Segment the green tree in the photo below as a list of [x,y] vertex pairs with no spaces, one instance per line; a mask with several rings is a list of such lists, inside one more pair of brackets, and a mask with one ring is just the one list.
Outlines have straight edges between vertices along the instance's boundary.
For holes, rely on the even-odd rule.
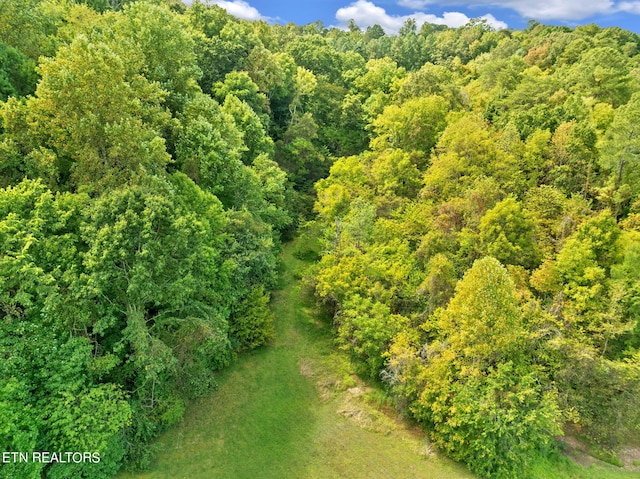
[[449,108],[453,109],[457,109],[465,104],[464,95],[458,86],[455,82],[455,76],[448,69],[443,66],[430,63],[425,63],[419,70],[411,72],[404,78],[398,82],[399,87],[395,96],[401,102],[411,99],[431,95],[437,95],[447,100]]
[[417,292],[426,296],[428,302],[429,312],[432,313],[438,308],[445,307],[453,295],[457,280],[453,263],[445,254],[438,253],[431,257],[426,267],[426,275]]
[[401,28],[398,36],[393,39],[391,51],[391,56],[397,61],[399,65],[410,71],[418,69],[425,61],[422,55],[422,51],[420,47],[420,40],[417,34],[417,26],[414,19],[408,19]]
[[[123,367],[108,370],[107,376],[133,393],[130,402],[134,411],[132,424],[127,433],[131,446],[126,452],[130,460],[143,465],[148,455],[145,443],[161,428],[180,419],[183,411],[183,397],[178,388],[179,381],[202,379],[200,367],[204,364],[208,373],[227,364],[230,358],[230,345],[227,335],[227,320],[232,299],[228,293],[231,289],[230,277],[234,267],[222,257],[225,221],[220,203],[215,197],[201,190],[183,175],[176,174],[170,185],[158,180],[144,185],[123,188],[106,193],[94,203],[88,212],[82,236],[88,248],[83,257],[84,274],[78,283],[77,291],[86,308],[85,317],[90,318],[92,333],[101,339],[105,355],[112,354]],[[185,328],[195,333],[185,338]]]
[[431,164],[424,175],[424,187],[420,193],[426,198],[437,198],[443,200],[459,195],[466,190],[479,178],[483,176],[493,177],[500,185],[508,191],[517,192],[523,182],[521,178],[521,172],[514,156],[500,149],[487,124],[480,118],[472,114],[465,114],[449,122],[439,139],[431,159]]
[[116,34],[120,42],[127,38],[143,56],[143,64],[141,72],[148,81],[158,83],[168,94],[163,103],[174,113],[181,111],[187,101],[200,90],[197,82],[202,74],[196,63],[195,44],[185,19],[171,10],[168,5],[156,4],[148,2],[137,2],[124,5],[122,20],[116,25]]
[[226,113],[233,118],[237,129],[241,135],[245,148],[242,152],[242,160],[245,165],[249,165],[260,155],[265,154],[270,157],[274,152],[274,144],[272,139],[267,134],[259,116],[246,102],[239,99],[234,95],[230,94],[226,96],[222,108],[222,112]]
[[269,159],[264,155],[259,155],[253,162],[251,168],[260,184],[260,192],[265,204],[260,207],[257,212],[262,220],[273,227],[277,231],[282,231],[291,225],[293,220],[291,216],[291,206],[287,205],[288,189],[288,179],[286,173],[280,168],[276,162]]
[[38,0],[1,0],[0,5],[0,37],[2,41],[23,53],[33,60],[37,60],[40,55],[52,55],[55,51],[56,43],[53,38],[60,20],[61,15],[55,4]]
[[390,102],[390,96],[392,92],[392,87],[396,81],[404,77],[406,73],[404,68],[398,66],[391,58],[370,59],[365,66],[366,72],[354,80],[354,86],[357,93],[363,95],[363,109],[367,123],[377,117]]
[[592,354],[602,355],[607,352],[610,342],[629,330],[632,326],[620,311],[620,298],[616,297],[616,289],[609,280],[611,267],[620,260],[620,246],[618,242],[620,231],[613,218],[605,211],[579,226],[576,232],[565,241],[555,260],[548,260],[532,275],[531,284],[540,291],[551,293],[555,295],[552,309],[556,315],[562,315],[568,335],[585,349],[591,348]]
[[509,197],[499,202],[482,217],[479,227],[480,236],[488,254],[505,264],[521,265],[531,269],[537,262],[537,251],[534,241],[533,222],[527,212],[522,210],[520,203],[513,198]]
[[292,82],[296,68],[293,58],[288,54],[281,52],[274,53],[263,46],[259,45],[252,50],[245,63],[245,69],[255,84],[258,85],[260,92],[266,95],[270,102],[279,100],[286,97],[290,94],[293,87]]
[[235,125],[234,117],[225,110],[233,110],[238,116],[241,112],[233,109],[234,101],[230,100],[227,109],[221,108],[215,100],[203,94],[199,94],[186,104],[180,119],[181,123],[176,142],[176,161],[181,170],[204,189],[216,195],[226,208],[241,207],[245,203],[246,195],[255,196],[255,185],[250,184],[252,177],[248,169],[241,160],[247,149],[243,142],[242,134]]
[[276,160],[299,191],[310,192],[315,182],[326,175],[328,169],[328,165],[320,147],[316,144],[318,137],[318,125],[310,112],[306,112],[294,118],[283,135],[282,139],[276,142]]
[[[128,55],[124,57],[111,45],[101,40],[93,40],[79,35],[69,46],[62,47],[55,58],[44,60],[38,68],[42,78],[38,85],[35,97],[30,97],[23,106],[26,112],[28,133],[29,143],[20,145],[32,157],[50,156],[54,165],[55,176],[54,180],[61,188],[82,187],[92,192],[99,192],[143,174],[158,174],[171,159],[165,150],[165,143],[158,130],[166,120],[161,104],[165,94],[156,83],[151,83],[138,73],[137,59]],[[4,124],[5,132],[11,135],[22,135],[23,124]]]
[[573,65],[568,73],[573,89],[581,94],[591,96],[600,101],[610,103],[615,107],[626,104],[631,95],[631,78],[629,74],[630,70],[627,60],[623,54],[615,48],[607,47],[596,47],[585,51],[581,56],[578,62]]
[[265,344],[275,337],[275,330],[274,317],[273,313],[269,307],[269,295],[265,293],[263,286],[255,286],[249,292],[246,298],[239,303],[232,316],[229,327],[229,334],[232,342],[235,342],[237,350],[248,350],[256,348]]
[[262,123],[263,128],[267,129],[269,125],[269,120],[268,115],[269,111],[269,103],[267,98],[264,94],[260,92],[258,85],[254,83],[249,75],[245,72],[233,71],[225,75],[224,82],[217,82],[213,85],[212,90],[214,96],[220,104],[224,103],[227,96],[232,95],[245,102],[248,106],[252,108]]
[[317,75],[326,75],[333,83],[341,78],[341,56],[337,54],[330,46],[324,37],[314,32],[315,33],[298,36],[285,46],[286,52],[290,54],[294,59],[297,66],[307,69]]
[[553,389],[545,387],[544,373],[532,362],[526,341],[527,333],[515,293],[515,287],[504,267],[492,257],[476,261],[456,287],[455,294],[446,309],[437,311],[427,326],[434,336],[423,348],[425,360],[418,374],[418,395],[411,408],[416,418],[430,427],[434,441],[453,457],[464,462],[481,477],[512,477],[522,475],[528,463],[537,452],[553,447],[552,435],[560,432],[557,399]]
[[603,167],[608,171],[611,176],[609,181],[608,188],[604,189],[601,196],[617,214],[621,214],[633,198],[637,198],[640,193],[638,189],[637,165],[640,158],[640,94],[636,93],[627,104],[619,107],[616,111],[601,148],[602,155],[600,161]]
[[289,108],[291,115],[291,123],[295,122],[298,109],[301,109],[300,114],[305,112],[305,104],[317,88],[317,80],[313,72],[303,67],[297,67],[294,85],[294,95]]
[[0,101],[5,101],[10,96],[25,96],[34,92],[37,81],[37,75],[35,69],[35,62],[24,55],[14,48],[4,43],[0,42]]
[[598,174],[598,156],[596,146],[597,137],[595,131],[588,125],[584,123],[577,123],[573,121],[559,125],[554,134],[552,140],[556,166],[549,173],[550,179],[560,188],[568,194],[580,192],[584,195],[588,195],[593,187]]
[[[0,416],[3,426],[0,430],[0,446],[6,451],[32,451],[36,450],[41,420],[34,411],[33,405],[29,404],[29,396],[28,385],[3,373],[0,377]],[[22,477],[26,479],[40,479],[44,463],[35,463],[15,462],[4,464],[0,475],[3,479],[13,477]],[[6,351],[3,346],[2,351]]]
[[[0,190],[0,233],[2,248],[0,252],[0,303],[4,316],[0,326],[0,355],[4,358],[0,376],[0,415],[15,414],[0,433],[3,449],[19,451],[47,450],[56,451],[99,451],[108,459],[102,464],[57,464],[47,472],[48,477],[111,477],[120,466],[124,452],[121,434],[132,418],[122,386],[97,375],[94,367],[100,354],[90,340],[87,318],[83,313],[83,303],[73,292],[81,273],[81,252],[84,248],[80,235],[82,208],[87,201],[87,197],[67,194],[54,196],[40,182],[25,180],[15,187]],[[39,465],[17,465],[2,469],[2,474],[40,477]]]
[[205,5],[198,2],[195,8],[191,7],[188,11],[191,15],[191,22],[197,26],[199,31],[204,34],[197,39],[196,52],[199,66],[203,73],[200,83],[202,90],[206,92],[210,91],[212,85],[219,81],[224,81],[225,75],[231,72],[241,70],[252,50],[262,44],[251,23],[239,20],[230,15],[223,9],[217,5]]
[[533,188],[526,193],[524,204],[526,211],[530,213],[532,219],[534,224],[533,229],[536,247],[540,252],[542,257],[551,257],[557,250],[561,242],[568,233],[567,228],[568,201],[564,194],[556,188],[548,185],[542,185],[536,188]]
[[389,149],[371,153],[371,162],[369,168],[370,181],[377,194],[383,196],[401,196],[409,198],[415,197],[420,185],[420,172],[416,165],[416,157],[422,159],[419,154],[411,154],[401,149]]
[[371,141],[371,148],[379,150],[383,150],[387,148],[397,148],[407,150],[418,150],[428,155],[437,142],[438,136],[444,129],[446,125],[447,103],[442,97],[432,95],[409,100],[399,106],[395,105],[387,106],[382,113],[372,123],[373,129],[377,136]]
[[338,340],[341,347],[365,362],[368,374],[372,377],[376,377],[384,364],[386,350],[393,337],[400,333],[408,325],[408,320],[400,315],[391,313],[387,305],[355,295],[344,302],[342,310],[336,319],[338,326]]

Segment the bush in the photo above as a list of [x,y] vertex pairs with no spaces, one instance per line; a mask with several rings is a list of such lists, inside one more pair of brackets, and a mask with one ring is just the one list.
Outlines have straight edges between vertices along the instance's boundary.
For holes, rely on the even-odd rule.
[[265,293],[263,286],[255,286],[250,291],[230,320],[230,336],[235,344],[237,350],[251,350],[263,345],[270,341],[275,335],[275,326],[273,313],[269,307],[269,294]]

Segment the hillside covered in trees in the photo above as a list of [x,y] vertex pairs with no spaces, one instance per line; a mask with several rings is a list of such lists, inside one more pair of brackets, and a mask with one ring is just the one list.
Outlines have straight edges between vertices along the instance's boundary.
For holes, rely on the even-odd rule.
[[237,20],[218,7],[159,0],[131,2],[51,0],[0,0],[0,448],[4,451],[100,451],[101,462],[17,462],[2,464],[0,478],[111,478],[122,466],[145,467],[154,453],[150,440],[182,418],[186,402],[215,389],[215,375],[240,353],[267,344],[275,333],[269,299],[277,280],[279,246],[310,220],[322,231],[323,252],[307,279],[334,319],[337,345],[351,354],[364,375],[384,384],[398,409],[419,423],[440,449],[482,477],[523,477],[532,458],[553,452],[563,431],[577,431],[601,451],[612,454],[623,444],[640,442],[640,77],[640,35],[618,29],[551,27],[532,22],[525,31],[494,30],[480,20],[456,29],[408,21],[396,37],[378,28],[327,29],[322,24],[280,25]]

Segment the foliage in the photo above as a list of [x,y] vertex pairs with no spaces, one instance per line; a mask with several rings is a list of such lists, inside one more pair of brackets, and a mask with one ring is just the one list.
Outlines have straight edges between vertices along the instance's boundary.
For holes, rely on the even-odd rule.
[[5,43],[0,43],[0,63],[1,67],[0,74],[0,101],[5,101],[10,96],[25,96],[34,92],[37,79],[37,75],[35,71],[35,63],[19,51]]
[[233,314],[230,323],[230,335],[233,341],[238,344],[237,348],[240,350],[251,349],[261,346],[269,342],[275,336],[274,317],[272,312],[269,308],[269,296],[265,294],[262,287],[255,287],[249,292],[248,296],[241,301],[240,305]]
[[393,337],[401,331],[408,323],[407,319],[397,314],[390,314],[389,307],[381,303],[373,303],[369,300],[356,295],[343,303],[343,309],[337,318],[338,326],[338,340],[342,347],[365,361],[368,367],[368,372],[374,378],[382,367],[384,360],[384,353]]
[[504,268],[493,257],[476,261],[457,286],[455,294],[446,309],[437,311],[427,327],[433,330],[424,364],[419,370],[417,380],[419,384],[418,397],[412,408],[415,417],[431,426],[434,441],[456,458],[468,464],[471,469],[482,477],[520,477],[533,453],[551,447],[550,435],[559,433],[559,411],[554,391],[540,386],[544,376],[527,356],[525,327],[522,314],[519,310],[514,286]]
[[638,36],[615,28],[546,26],[534,23],[522,31],[495,31],[477,19],[457,29],[407,21],[397,36],[387,36],[380,26],[343,31],[316,23],[301,27],[238,20],[219,6],[163,0],[118,1],[0,0],[0,341],[0,445],[4,451],[98,447],[107,459],[100,466],[13,464],[2,473],[22,477],[109,477],[124,463],[143,467],[152,459],[151,439],[183,416],[186,402],[216,387],[216,371],[229,365],[238,352],[266,345],[274,336],[274,319],[269,309],[281,240],[316,213],[321,238],[312,250],[321,257],[309,277],[318,297],[333,314],[338,343],[370,377],[383,377],[397,404],[418,419],[446,452],[485,476],[523,476],[533,456],[548,454],[562,421],[577,424],[599,447],[611,449],[637,435],[638,349],[640,345],[638,257],[640,205],[638,181]]
[[533,234],[533,223],[527,213],[523,212],[517,201],[512,198],[508,198],[498,203],[482,217],[479,227],[480,236],[489,255],[494,257],[504,264],[521,265],[530,268],[536,263],[536,255]]
[[438,134],[445,128],[446,104],[444,99],[438,96],[431,96],[408,100],[399,107],[395,105],[387,106],[382,113],[373,122],[373,126],[376,136],[371,145],[373,149],[397,148],[409,151],[418,150],[428,154],[433,146],[435,146]]
[[365,128],[369,133],[369,150],[336,158],[327,176],[316,183],[317,198],[315,207],[324,230],[325,250],[314,272],[316,295],[333,309],[339,344],[371,368],[378,368],[400,406],[412,413],[445,451],[485,477],[524,477],[534,457],[550,455],[563,423],[578,423],[586,437],[608,449],[637,437],[634,424],[638,412],[628,399],[635,393],[638,339],[636,258],[637,203],[634,130],[638,87],[634,43],[617,37],[612,29],[547,27],[535,24],[523,32],[494,32],[479,22],[455,30],[427,25],[418,32],[410,22],[387,45],[379,29],[334,34],[342,48],[355,48],[367,62],[344,75],[350,86],[341,107],[352,116],[345,128]]

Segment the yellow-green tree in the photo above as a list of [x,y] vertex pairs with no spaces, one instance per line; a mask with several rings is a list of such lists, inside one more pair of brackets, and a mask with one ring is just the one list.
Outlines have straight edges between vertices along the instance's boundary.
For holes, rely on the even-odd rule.
[[446,308],[438,310],[426,325],[431,337],[422,349],[424,361],[417,374],[417,397],[410,407],[415,417],[429,427],[433,441],[453,457],[466,463],[470,469],[483,477],[504,478],[521,476],[527,465],[536,453],[552,447],[552,436],[559,433],[559,411],[554,390],[546,385],[543,372],[533,363],[527,342],[528,334],[515,292],[515,288],[505,268],[494,258],[488,257],[477,261],[458,284],[453,297]]

